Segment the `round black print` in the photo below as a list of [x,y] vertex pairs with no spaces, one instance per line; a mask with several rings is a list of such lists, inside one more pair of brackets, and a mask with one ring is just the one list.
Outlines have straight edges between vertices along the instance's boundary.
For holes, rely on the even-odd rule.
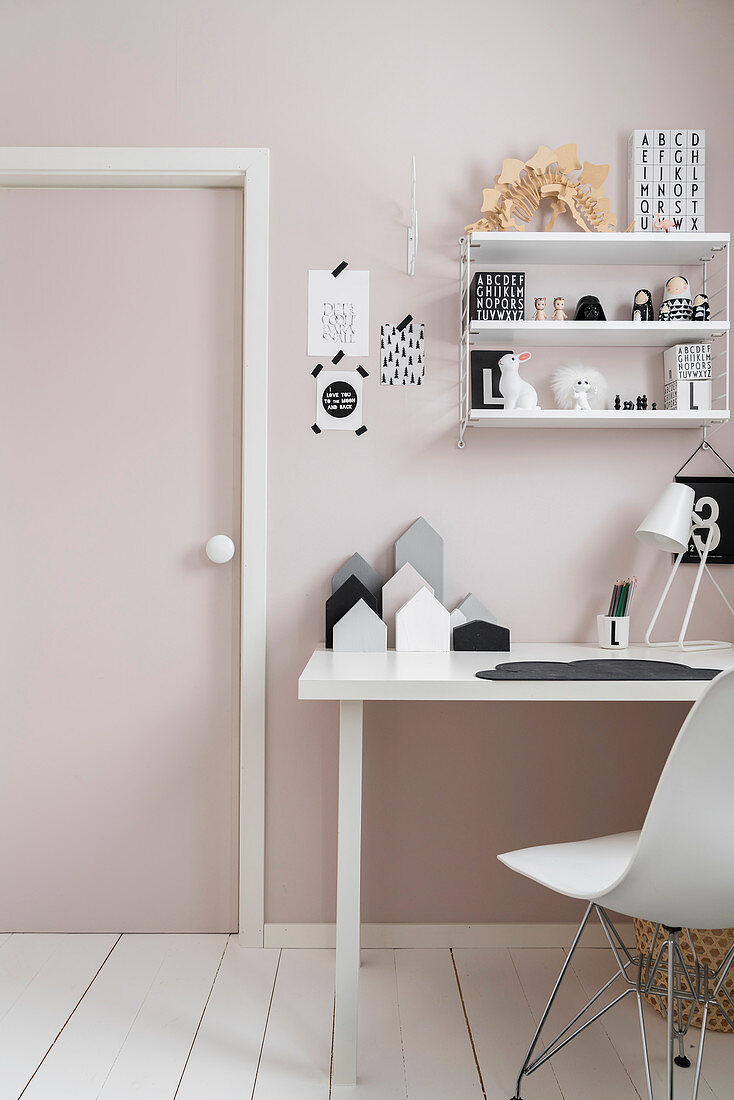
[[349,383],[342,381],[330,383],[324,390],[322,397],[323,408],[328,415],[337,418],[347,418],[357,407],[357,392]]

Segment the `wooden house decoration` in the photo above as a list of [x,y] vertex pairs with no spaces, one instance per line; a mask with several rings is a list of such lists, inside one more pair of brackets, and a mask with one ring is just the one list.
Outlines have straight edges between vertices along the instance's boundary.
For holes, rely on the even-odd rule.
[[435,589],[424,579],[410,563],[406,563],[384,584],[382,591],[382,613],[388,629],[388,642],[391,648],[395,646],[395,613],[425,586],[433,594]]
[[444,573],[444,543],[442,538],[424,518],[420,517],[411,526],[395,543],[394,556],[394,564],[396,573],[405,563],[410,563],[432,588],[438,601],[443,601]]
[[396,612],[395,621],[396,650],[407,652],[448,652],[450,648],[450,615],[448,611],[425,586]]
[[361,598],[333,627],[333,648],[335,652],[385,652],[387,648],[387,628],[385,623]]

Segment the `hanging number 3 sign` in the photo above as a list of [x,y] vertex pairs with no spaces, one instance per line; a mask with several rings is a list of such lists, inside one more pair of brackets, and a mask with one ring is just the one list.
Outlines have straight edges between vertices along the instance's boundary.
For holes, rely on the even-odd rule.
[[325,430],[353,431],[358,435],[364,434],[367,430],[363,423],[363,403],[362,399],[363,381],[369,374],[362,366],[353,371],[325,370],[320,363],[312,373],[316,379],[316,419],[312,427],[314,433],[319,434]]
[[[699,477],[677,476],[675,480],[689,485],[694,489],[695,498],[694,511],[704,522],[713,524],[710,537],[708,565],[725,565],[734,564],[734,477],[726,476]],[[683,564],[699,564],[700,558],[708,532],[708,527],[699,529],[694,526],[691,532],[688,548],[682,559]]]

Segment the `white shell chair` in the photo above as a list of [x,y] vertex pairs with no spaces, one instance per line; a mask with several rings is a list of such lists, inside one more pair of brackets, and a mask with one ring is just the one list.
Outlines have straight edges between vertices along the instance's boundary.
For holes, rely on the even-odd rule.
[[[674,1098],[674,1065],[689,1066],[682,1045],[695,1004],[703,1005],[703,1020],[691,1096],[697,1096],[709,1006],[715,1005],[734,1028],[734,1004],[723,984],[734,959],[734,945],[715,973],[698,964],[686,967],[679,945],[679,933],[690,928],[710,929],[734,926],[734,800],[731,783],[734,776],[734,669],[719,675],[707,686],[685,720],[664,767],[641,830],[573,843],[554,844],[506,853],[498,857],[506,866],[558,893],[590,902],[573,942],[522,1067],[513,1100],[520,1100],[522,1080],[628,994],[636,994],[649,1097],[654,1100],[642,1009],[642,992],[655,994],[654,983],[665,959],[667,966],[667,1010],[668,1044],[667,1099]],[[613,978],[603,986],[555,1039],[535,1055],[542,1029],[579,940],[592,912],[596,912],[619,967]],[[635,957],[626,949],[606,910],[657,922],[653,949],[662,925],[667,935],[654,955]],[[622,992],[569,1034],[587,1011],[618,978],[624,985]],[[679,1045],[679,1055],[673,1058],[676,1040]]]

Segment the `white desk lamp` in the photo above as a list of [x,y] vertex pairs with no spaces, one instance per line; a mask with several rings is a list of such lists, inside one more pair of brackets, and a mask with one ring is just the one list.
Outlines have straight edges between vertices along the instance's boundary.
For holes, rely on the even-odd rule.
[[[659,602],[650,622],[644,641],[650,647],[676,647],[682,650],[710,650],[731,648],[731,642],[708,640],[686,641],[685,636],[704,569],[734,617],[734,610],[706,565],[708,554],[719,543],[719,529],[717,523],[720,508],[712,497],[703,497],[696,502],[693,488],[683,483],[671,482],[637,529],[636,536],[644,543],[677,555]],[[687,551],[691,540],[699,554],[700,560],[678,639],[674,641],[652,642],[651,635],[676,574],[683,556]],[[699,512],[707,508],[710,514],[704,519]]]

